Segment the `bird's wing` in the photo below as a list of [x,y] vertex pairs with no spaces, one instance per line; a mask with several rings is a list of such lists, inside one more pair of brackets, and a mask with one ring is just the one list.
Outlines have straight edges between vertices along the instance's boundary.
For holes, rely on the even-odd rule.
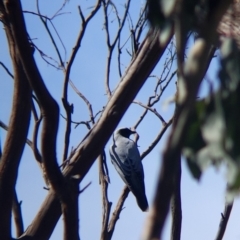
[[137,147],[135,143],[131,140],[127,139],[124,139],[120,141],[122,142],[115,142],[110,148],[110,154],[112,162],[117,171],[121,177],[128,186],[133,184],[130,183],[135,179],[143,183],[144,175],[143,169],[142,165],[139,152]]
[[140,156],[136,143],[129,139],[124,138],[118,141],[114,141],[113,145],[110,148],[110,154],[112,162],[115,168],[122,179],[135,196],[137,200],[139,207],[145,212],[148,208],[148,204],[147,199],[145,193],[144,179],[144,175],[143,168]]
[[139,151],[135,142],[131,141],[129,143],[128,154],[128,158],[130,162],[130,163],[132,166],[132,170],[135,172],[140,172],[138,173],[142,175],[143,178],[144,176],[143,169],[141,160]]

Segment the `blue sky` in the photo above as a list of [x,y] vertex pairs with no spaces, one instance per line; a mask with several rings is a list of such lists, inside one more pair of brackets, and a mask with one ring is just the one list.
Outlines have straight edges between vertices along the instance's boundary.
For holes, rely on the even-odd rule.
[[[225,188],[224,167],[217,170],[210,168],[197,183],[191,176],[183,161],[182,186],[182,205],[183,211],[182,240],[192,240],[213,239],[217,232],[221,214],[224,208],[224,192]],[[102,109],[107,102],[107,98],[104,85],[107,51],[103,26],[103,13],[101,8],[89,26],[73,66],[70,77],[76,86],[88,99],[92,103],[94,114]],[[29,225],[36,214],[47,193],[43,188],[44,184],[40,170],[34,159],[31,149],[26,145],[19,171],[17,189],[19,200],[22,200],[22,207],[25,228]],[[99,238],[101,227],[101,195],[98,174],[98,165],[96,161],[93,166],[81,184],[81,189],[90,182],[92,183],[80,196],[80,235],[82,239],[94,240]],[[57,40],[58,45],[64,59],[68,60],[77,37],[81,25],[77,7],[80,3],[83,13],[89,12],[95,1],[82,1],[72,0],[67,3],[62,15],[55,18],[53,22],[66,48],[66,56],[59,40]],[[141,212],[137,205],[134,196],[130,194],[124,205],[124,209],[117,224],[113,237],[114,240],[131,239],[140,239],[148,214]],[[154,197],[155,185],[161,162],[161,155],[167,135],[167,133],[157,146],[144,160],[146,194],[151,205]],[[38,17],[28,13],[24,13],[28,31],[35,44],[43,51],[54,59],[57,59],[56,53]],[[61,104],[62,88],[64,76],[63,72],[52,67],[42,60],[36,50],[35,58],[43,78],[52,95]],[[143,152],[153,140],[162,127],[161,123],[151,112],[147,116],[137,130],[140,136],[139,144],[139,151]],[[2,68],[0,68],[1,79],[0,98],[0,118],[3,122],[8,123],[11,109],[13,82]],[[109,187],[109,200],[113,202],[113,210],[124,186],[124,185],[110,162],[108,154],[109,143],[105,147],[111,183]],[[90,119],[86,105],[69,86],[68,94],[70,103],[74,103],[73,121],[84,121]],[[238,198],[234,205],[224,240],[240,239],[240,230],[236,226],[240,209],[240,202]],[[166,121],[170,119],[173,111],[173,105],[169,105],[167,109],[163,108],[164,102],[175,94],[175,78],[156,107]],[[137,105],[132,104],[118,126],[132,127],[139,118],[144,109]],[[152,94],[157,80],[150,77],[136,98],[136,100],[146,103],[148,96]],[[50,3],[46,1],[40,1],[40,7],[43,15],[50,17],[61,7],[61,3],[57,1]],[[0,32],[1,43],[0,52],[0,61],[4,62],[11,70],[11,64],[8,54],[8,50],[3,28]],[[79,125],[75,130],[73,125],[70,147],[75,147],[87,133],[85,125]],[[57,152],[60,164],[62,157],[65,122],[61,117],[58,138],[58,147]],[[110,74],[110,85],[113,91],[120,80],[117,69],[116,61],[114,59]],[[139,8],[144,5],[144,1],[132,1],[131,10],[133,19],[137,19]],[[208,73],[208,77],[216,83],[216,70],[218,66],[218,58],[215,58]],[[62,221],[61,218],[50,240],[62,239]],[[22,0],[23,10],[36,11],[36,1]],[[122,55],[122,70],[128,66],[130,58],[125,49]],[[164,233],[163,240],[169,239],[170,229],[170,217],[168,219]],[[153,74],[160,75],[164,61],[160,61]],[[110,16],[111,22],[111,34],[116,30],[116,19]],[[120,41],[125,42],[129,36],[127,27]],[[207,84],[203,83],[200,96],[204,96],[207,91]],[[124,6],[122,1],[115,1],[120,13]],[[6,134],[1,129],[1,144],[3,144]],[[32,123],[29,132],[29,138],[32,139]],[[128,41],[126,47],[130,50],[130,41]],[[66,114],[61,106],[61,114]],[[174,71],[176,66],[172,66]]]

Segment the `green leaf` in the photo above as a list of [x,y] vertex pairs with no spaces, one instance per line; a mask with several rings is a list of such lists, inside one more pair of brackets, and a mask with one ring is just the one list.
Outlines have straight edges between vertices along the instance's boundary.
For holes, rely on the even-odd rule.
[[199,165],[190,158],[186,158],[188,166],[194,178],[196,178],[198,180],[200,179],[202,172],[202,171],[199,167]]
[[228,192],[229,196],[239,191],[240,185],[240,112],[240,54],[234,41],[228,38],[224,43],[222,49],[221,69],[219,75],[221,86],[219,90],[205,99],[196,102],[195,106],[189,118],[189,126],[183,148],[183,155],[186,157],[189,169],[195,178],[199,178],[204,170],[210,166],[218,167],[223,163],[226,167],[226,178],[228,185]]

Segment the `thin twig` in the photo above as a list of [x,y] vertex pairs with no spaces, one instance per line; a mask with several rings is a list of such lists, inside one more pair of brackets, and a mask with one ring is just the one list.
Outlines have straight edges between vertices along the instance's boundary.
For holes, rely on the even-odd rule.
[[79,97],[83,99],[83,100],[86,104],[87,105],[90,117],[90,121],[91,121],[93,125],[95,122],[94,118],[95,118],[93,114],[92,106],[88,99],[80,92],[71,80],[69,80],[69,83],[74,91],[76,92]]
[[38,14],[48,34],[50,38],[56,52],[58,56],[60,63],[61,68],[64,68],[64,63],[61,56],[60,52],[55,41],[49,28],[47,24],[47,19],[50,22],[55,32],[58,37],[65,52],[65,56],[66,54],[66,49],[59,34],[54,25],[52,22],[52,20],[56,15],[57,17],[56,13],[52,18],[43,17],[40,12],[39,1],[40,0],[37,0],[37,8]]
[[155,147],[159,142],[162,138],[164,134],[169,127],[172,123],[173,122],[173,118],[169,120],[163,127],[159,133],[151,144],[146,150],[142,152],[141,157],[141,159],[145,158]]
[[[46,54],[40,49],[38,48],[36,44],[34,44],[31,40],[31,45],[37,50],[44,61],[51,66],[57,69],[57,70],[61,70],[62,68],[63,67],[59,67],[59,63],[54,59]],[[51,61],[53,62],[50,62]]]
[[216,240],[222,240],[228,223],[233,205],[234,201],[230,202],[226,202],[225,205],[224,213],[221,213],[221,218],[219,226],[219,231],[218,229],[217,235],[215,239]]
[[69,146],[71,129],[71,117],[72,111],[73,109],[71,104],[69,104],[68,99],[68,84],[70,80],[69,78],[71,69],[76,56],[79,49],[86,30],[87,26],[89,22],[95,15],[100,8],[101,4],[101,0],[98,0],[94,8],[87,18],[85,19],[82,13],[81,8],[82,7],[78,6],[80,16],[82,20],[81,30],[80,31],[75,45],[73,48],[73,50],[67,65],[64,78],[64,82],[62,98],[63,105],[65,109],[67,119],[66,122],[66,128],[65,132],[64,145],[63,160],[64,162],[66,158],[67,160]]
[[79,122],[73,122],[73,121],[71,122],[76,124],[75,128],[76,128],[79,126],[77,125],[84,124],[88,127],[88,129],[92,128],[90,127],[90,123],[96,122],[96,118],[99,114],[103,112],[103,110],[99,110],[93,117],[94,121],[93,120],[89,120],[84,122],[83,121]]
[[101,5],[101,0],[98,0],[94,8],[87,18],[85,19],[83,16],[80,5],[78,7],[79,11],[82,21],[81,31],[80,31],[76,42],[69,60],[68,63],[64,79],[63,98],[67,99],[67,87],[69,79],[69,77],[72,65],[75,59],[77,53],[81,45],[82,40],[86,30],[87,26],[89,22],[95,15],[99,9]]
[[145,23],[147,23],[146,12],[148,4],[147,2],[146,2],[144,7],[142,8],[140,17],[136,25],[135,31],[136,33],[136,41],[139,42],[140,40],[140,38],[143,32],[144,26],[145,28],[147,24]]
[[23,234],[24,230],[22,214],[21,207],[21,202],[22,204],[21,200],[19,203],[17,196],[16,189],[14,190],[13,201],[12,210],[14,218],[15,225],[16,231],[16,237],[19,237]]
[[59,9],[59,11],[58,9],[54,15],[53,15],[51,19],[52,19],[58,16],[64,14],[62,13],[61,12],[66,5],[68,1],[69,0],[65,0],[62,5]]
[[105,152],[98,157],[99,163],[99,177],[102,190],[101,189],[102,193],[102,224],[101,235],[100,239],[102,240],[106,240],[107,238],[107,234],[108,234],[107,230],[112,203],[108,201],[108,189],[109,179],[107,167],[106,163],[106,159]]
[[161,120],[162,124],[164,124],[165,126],[166,122],[163,118],[158,112],[154,107],[154,109],[138,101],[135,101],[134,99],[133,103],[137,104],[150,111],[153,113]]
[[106,240],[110,240],[112,237],[116,224],[116,223],[120,216],[120,214],[123,209],[123,205],[126,199],[127,198],[130,191],[128,187],[126,185],[123,189],[123,190],[120,197],[119,198],[118,202],[114,211],[112,214],[112,216],[108,225],[108,234]]
[[[142,121],[146,115],[149,109],[148,108],[152,109],[153,106],[160,101],[160,99],[162,96],[164,92],[176,74],[177,72],[177,70],[175,70],[169,77],[169,74],[171,70],[172,65],[176,55],[175,50],[173,55],[172,53],[171,56],[169,60],[167,58],[165,61],[163,70],[159,78],[157,77],[158,80],[155,87],[153,95],[148,98],[148,102],[143,106],[146,106],[145,110],[142,114],[137,122],[134,127],[137,128]],[[168,72],[164,78],[163,79],[163,75],[166,70],[167,68],[168,70]],[[162,86],[162,84],[164,81],[166,85]]]
[[[109,87],[110,77],[110,68],[113,51],[115,48],[117,41],[119,41],[120,37],[120,35],[124,26],[125,22],[128,12],[130,5],[131,0],[127,0],[126,4],[125,5],[125,10],[121,21],[116,7],[114,3],[110,1],[102,1],[103,3],[104,16],[105,22],[104,21],[106,35],[106,39],[108,50],[107,60],[106,69],[106,74],[105,85],[107,96],[110,98],[112,94],[111,95],[110,85]],[[118,29],[114,39],[113,40],[111,44],[110,39],[109,21],[108,8],[111,5],[115,11],[116,16],[118,20]]]
[[172,221],[171,236],[171,240],[180,240],[181,238],[182,217],[182,213],[181,194],[181,152],[179,152],[178,158],[178,165],[176,166],[175,175],[173,180],[174,184],[173,193],[171,203]]
[[4,63],[0,61],[0,64],[11,78],[14,78],[13,74],[12,74],[8,68],[6,67]]
[[79,191],[79,194],[83,193],[91,184],[93,182],[89,182],[86,186]]
[[35,123],[34,129],[33,132],[33,142],[32,140],[33,147],[33,151],[35,158],[36,159],[38,163],[42,164],[42,157],[39,150],[38,149],[37,144],[37,140],[39,128],[40,124],[42,120],[42,117],[40,113],[40,118],[38,118],[36,110],[34,104],[33,100],[31,104],[31,109],[34,117]]

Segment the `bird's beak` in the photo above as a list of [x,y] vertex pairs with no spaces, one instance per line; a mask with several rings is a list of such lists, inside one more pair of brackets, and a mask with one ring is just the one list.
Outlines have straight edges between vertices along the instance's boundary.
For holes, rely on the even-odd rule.
[[137,132],[135,130],[130,128],[130,129],[133,135],[134,134]]
[[132,129],[130,128],[132,134],[136,135],[135,136],[134,139],[135,137],[134,141],[136,144],[139,139],[139,136],[137,132],[136,133],[135,129]]

